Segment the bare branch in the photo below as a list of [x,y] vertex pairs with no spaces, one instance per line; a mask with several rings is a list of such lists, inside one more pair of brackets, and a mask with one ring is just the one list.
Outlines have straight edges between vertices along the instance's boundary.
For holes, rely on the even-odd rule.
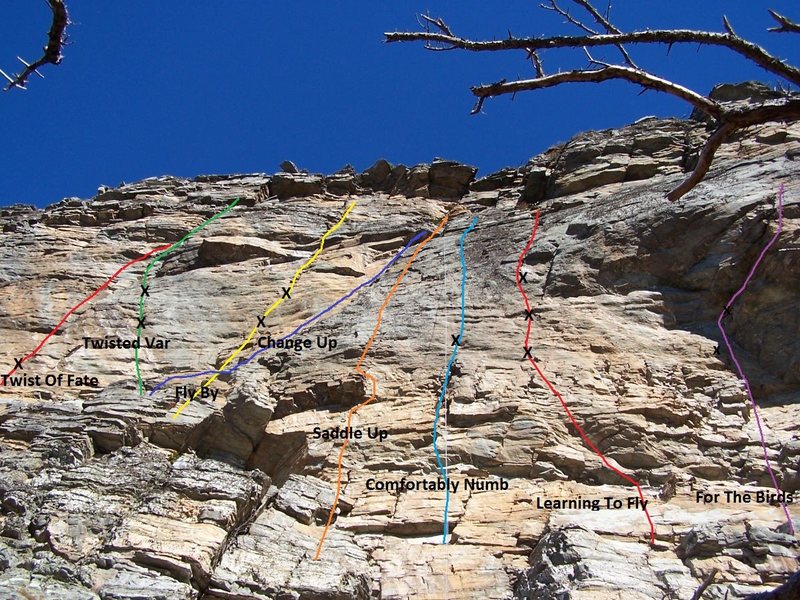
[[713,568],[709,574],[706,578],[698,588],[690,600],[700,600],[705,591],[713,582],[718,572],[718,568]]
[[768,9],[768,11],[773,18],[780,24],[780,27],[769,28],[768,31],[773,32],[783,32],[800,33],[800,24],[795,23],[787,18],[781,15],[774,10]]
[[453,47],[449,47],[435,46],[431,44],[427,43],[426,42],[425,49],[434,52],[439,52],[455,50],[457,49]]
[[588,0],[571,0],[582,7],[589,12],[596,21],[596,22],[604,27],[608,33],[613,33],[620,34],[622,32],[610,23],[606,18],[602,16]]
[[746,104],[741,106],[726,109],[722,117],[725,122],[729,122],[740,128],[771,122],[785,121],[787,122],[800,120],[800,97],[785,96],[777,99],[765,101],[754,106]]
[[615,79],[623,79],[643,86],[647,88],[665,92],[678,97],[710,115],[716,117],[721,117],[723,113],[722,107],[718,103],[687,88],[637,69],[616,65],[607,65],[600,69],[594,70],[574,70],[528,80],[522,80],[509,82],[503,81],[491,84],[478,86],[471,88],[472,93],[479,98],[485,98],[524,91],[552,87],[565,83],[589,82],[594,83]]
[[576,26],[585,32],[591,35],[598,35],[599,33],[581,21],[572,16],[568,11],[561,8],[555,0],[549,0],[549,6],[541,3],[539,6],[544,9],[556,12],[561,15],[570,23]]
[[471,116],[479,113],[482,112],[482,108],[484,103],[486,99],[486,97],[481,97],[480,96],[473,107],[470,112]]
[[428,23],[432,24],[443,32],[447,35],[453,35],[452,31],[443,20],[442,18],[438,18],[434,19],[426,14],[420,14],[420,17]]
[[533,64],[536,71],[537,77],[545,77],[545,73],[543,69],[543,65],[541,60],[538,54],[535,50],[530,50],[528,53],[529,57]]
[[[1,75],[12,85],[14,85],[14,79],[10,77],[7,73],[1,69],[0,70],[0,75]],[[27,88],[20,86],[23,90]]]
[[[507,39],[477,41],[456,36],[448,28],[448,33],[414,32],[385,33],[387,42],[424,40],[428,44],[442,45],[436,49],[457,49],[478,52],[525,50],[536,69],[537,76],[532,79],[510,81],[504,80],[471,88],[477,100],[471,114],[480,113],[487,98],[509,94],[513,97],[519,92],[553,87],[567,83],[596,83],[612,80],[623,80],[642,86],[642,91],[655,90],[670,94],[685,101],[712,117],[715,128],[699,152],[695,166],[680,184],[666,196],[670,201],[677,200],[698,184],[708,173],[716,152],[734,132],[750,126],[779,121],[791,122],[800,120],[800,96],[789,94],[755,103],[741,102],[718,102],[681,85],[634,66],[622,44],[666,44],[669,50],[675,44],[694,44],[725,47],[792,84],[800,85],[800,70],[770,54],[761,47],[738,36],[727,17],[723,16],[724,33],[689,30],[651,30],[623,33],[608,20],[612,4],[609,0],[604,16],[587,0],[571,0],[587,11],[608,32],[601,34],[560,6],[556,0],[548,0],[549,4],[541,7],[557,12],[589,35],[518,38],[509,33]],[[589,67],[545,76],[537,51],[542,49],[582,48],[589,62]],[[629,66],[610,64],[594,59],[589,48],[617,45]],[[769,11],[780,26],[770,31],[800,32],[800,26],[775,12]],[[432,24],[443,30],[437,21],[427,20]],[[702,585],[699,594],[705,589]]]
[[596,65],[602,67],[608,67],[612,66],[608,63],[596,60],[590,53],[586,47],[582,47],[584,52],[587,57],[588,63],[591,65]]
[[726,31],[731,35],[736,36],[736,34],[731,25],[726,15],[723,15],[722,20],[723,18],[723,25]]
[[[480,111],[486,98],[506,94],[513,94],[523,91],[553,87],[564,83],[583,82],[600,82],[613,79],[622,79],[641,85],[646,89],[653,89],[677,96],[718,119],[718,127],[707,140],[700,153],[695,168],[667,197],[671,202],[679,199],[698,184],[708,172],[716,152],[732,133],[745,127],[776,121],[792,121],[800,119],[800,98],[785,98],[758,105],[726,108],[716,102],[689,89],[640,70],[618,65],[607,65],[598,70],[579,70],[556,74],[541,78],[508,82],[502,81],[492,84],[473,87],[472,92],[479,98],[473,113]],[[592,58],[587,49],[588,60],[597,64],[604,64]]]
[[708,138],[698,157],[697,163],[693,171],[675,188],[667,194],[667,199],[671,201],[676,201],[697,185],[703,179],[707,173],[713,160],[715,153],[731,133],[738,128],[730,123],[725,123],[716,129],[712,135]]
[[[587,0],[572,0],[590,13],[597,23],[604,27],[607,33],[612,34],[620,34],[623,32],[617,28],[609,21],[608,16],[610,12],[610,0],[608,4],[605,17]],[[634,68],[638,68],[624,47],[620,43],[617,47],[622,55],[625,63]]]
[[48,42],[43,51],[43,55],[33,63],[29,63],[19,57],[18,58],[26,67],[12,78],[4,72],[0,71],[8,81],[5,91],[15,88],[24,89],[30,75],[35,73],[41,77],[44,77],[38,70],[42,65],[49,64],[59,65],[63,57],[61,52],[66,41],[66,29],[70,22],[65,2],[64,0],[45,0],[53,13],[52,23],[48,33]]
[[793,574],[785,583],[769,592],[760,593],[748,595],[745,600],[784,600],[798,597],[800,594],[800,571]]
[[559,48],[576,48],[625,44],[658,43],[662,44],[695,43],[726,47],[750,60],[765,69],[800,86],[800,69],[791,66],[771,55],[758,45],[731,34],[690,30],[647,30],[618,34],[608,34],[593,36],[559,36],[539,38],[510,38],[499,40],[476,41],[455,36],[425,32],[385,32],[385,42],[436,41],[452,47],[475,52],[518,50],[533,50]]
[[[452,35],[452,31],[443,20],[442,18],[433,18],[427,13],[421,13],[417,15],[417,20],[421,27],[424,27],[426,32],[431,32],[431,24],[441,32],[447,35]],[[443,51],[452,50],[456,48],[449,46],[444,46],[436,45],[431,42],[426,42],[425,49],[436,52]]]
[[[570,23],[576,26],[586,33],[593,35],[600,35],[599,32],[593,29],[583,22],[572,16],[570,12],[560,7],[555,0],[549,0],[550,5],[540,4],[541,8],[559,13]],[[606,31],[606,33],[611,33],[620,34],[622,32],[614,26],[604,17],[586,0],[572,0],[580,6],[586,9]],[[636,68],[635,64],[623,46],[617,45],[626,63],[630,66]],[[610,9],[610,1],[607,7],[607,14]]]

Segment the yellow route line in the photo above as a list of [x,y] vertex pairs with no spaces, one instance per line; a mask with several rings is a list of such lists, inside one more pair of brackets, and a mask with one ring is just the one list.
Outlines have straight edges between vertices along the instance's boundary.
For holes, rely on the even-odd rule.
[[[314,253],[295,273],[287,290],[289,297],[301,273],[311,265],[321,253],[324,247],[326,239],[339,228],[357,204],[354,200],[348,207],[340,219],[327,231],[323,234],[318,248]],[[251,341],[258,331],[258,325],[251,330],[251,331],[245,340],[216,371],[221,371],[236,358]],[[212,376],[197,389],[191,398],[187,399],[175,412],[172,419],[176,419],[180,414],[189,404],[193,400],[201,393],[202,389],[215,381],[218,377],[219,373]],[[263,314],[262,317],[267,317],[274,310],[282,304],[285,297],[284,295],[273,303]]]

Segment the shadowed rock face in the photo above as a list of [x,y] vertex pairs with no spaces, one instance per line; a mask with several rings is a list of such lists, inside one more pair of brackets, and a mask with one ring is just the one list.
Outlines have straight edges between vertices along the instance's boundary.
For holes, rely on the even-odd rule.
[[[151,395],[138,393],[132,349],[86,349],[83,338],[135,338],[143,261],[130,269],[74,315],[18,375],[72,374],[98,376],[99,386],[0,386],[0,597],[64,599],[202,598],[215,600],[421,598],[688,598],[713,568],[720,571],[705,598],[739,598],[775,587],[797,568],[797,544],[774,501],[753,412],[721,342],[715,320],[776,229],[776,192],[785,184],[783,232],[725,322],[760,407],[768,453],[783,491],[796,497],[800,487],[797,403],[800,398],[800,215],[796,127],[765,127],[724,146],[708,178],[678,204],[663,199],[680,178],[704,130],[697,122],[649,119],[624,129],[586,133],[517,167],[474,181],[475,169],[445,161],[408,168],[379,161],[362,174],[349,168],[327,177],[298,172],[151,179],[104,192],[91,201],[67,199],[42,211],[20,205],[4,209],[0,249],[0,361],[5,372],[35,347],[60,318],[128,260],[183,235],[239,197],[241,204],[152,268],[143,337],[169,340],[169,345],[139,350],[146,393],[167,376],[219,367],[257,324],[259,335],[278,339],[374,275],[420,230],[431,231],[448,211],[448,226],[421,251],[388,307],[363,368],[377,380],[377,397],[352,419],[363,437],[350,439],[342,465],[342,494],[319,561],[313,559],[334,496],[341,439],[329,431],[345,427],[347,410],[370,398],[371,384],[353,371],[385,298],[411,251],[380,278],[297,335],[308,346],[273,348],[211,385],[217,397],[198,397],[174,420],[178,385],[199,386],[203,379],[177,380]],[[627,507],[634,488],[599,462],[524,357],[525,313],[515,282],[516,262],[530,235],[535,209],[540,211],[539,231],[522,267],[533,310],[531,352],[587,434],[613,465],[641,483],[657,531],[654,547],[643,510]],[[466,323],[438,429],[451,484],[448,545],[441,544],[445,492],[434,488],[398,491],[408,482],[437,481],[437,466],[431,443],[435,407],[459,318],[459,238],[474,216],[479,224],[466,238]],[[354,200],[356,207],[285,301],[259,324],[257,320],[316,249],[321,236]],[[733,492],[767,500],[734,501]]]

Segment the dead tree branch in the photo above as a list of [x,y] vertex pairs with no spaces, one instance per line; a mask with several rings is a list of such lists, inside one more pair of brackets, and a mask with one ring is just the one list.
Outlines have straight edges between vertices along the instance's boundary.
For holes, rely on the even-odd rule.
[[581,21],[571,15],[569,11],[561,8],[555,0],[549,0],[549,4],[541,4],[539,5],[542,9],[556,12],[565,18],[570,23],[574,25],[590,35],[598,35],[599,32],[593,29]]
[[[700,151],[696,166],[683,182],[666,196],[671,200],[677,200],[699,183],[707,174],[717,150],[735,132],[749,126],[779,121],[791,122],[800,119],[800,99],[791,95],[746,106],[721,103],[679,84],[657,76],[635,65],[623,45],[630,44],[665,44],[670,48],[675,44],[699,44],[726,48],[791,84],[800,86],[800,69],[772,55],[763,48],[737,35],[726,16],[722,16],[725,33],[693,30],[649,30],[624,32],[615,27],[609,19],[611,4],[609,0],[604,16],[587,0],[571,0],[586,10],[606,32],[600,33],[560,6],[556,0],[549,0],[540,7],[559,13],[587,35],[573,36],[521,37],[510,36],[499,40],[472,40],[455,35],[442,19],[425,19],[439,31],[391,32],[385,34],[386,42],[424,41],[427,45],[436,43],[436,49],[488,52],[524,50],[534,65],[536,78],[511,81],[503,80],[491,84],[475,86],[470,89],[477,99],[471,114],[479,113],[487,99],[496,96],[552,87],[567,83],[596,83],[612,80],[624,80],[642,87],[670,94],[688,103],[713,118],[715,128]],[[537,50],[582,47],[589,60],[589,67],[550,75],[545,75]],[[616,65],[594,60],[588,48],[614,46],[620,50],[627,65]],[[769,12],[779,25],[769,31],[800,33],[800,25],[775,12]]]
[[774,590],[768,592],[758,593],[747,596],[745,600],[791,600],[800,597],[800,572],[795,572],[786,582]]
[[672,201],[679,199],[698,184],[707,174],[717,150],[733,133],[746,127],[777,121],[795,121],[800,119],[800,99],[782,99],[774,103],[766,103],[749,109],[725,111],[719,121],[716,129],[708,139],[700,152],[696,166],[686,179],[678,186],[667,194],[667,198]]
[[723,15],[722,20],[723,18],[723,25],[727,32],[730,34],[735,36],[736,34],[726,15]]
[[[622,32],[609,21],[610,10],[611,6],[610,0],[607,6],[606,16],[601,15],[589,1],[585,0],[572,0],[581,6],[594,17],[597,23],[604,27],[606,33],[613,34],[622,34]],[[637,68],[626,49],[620,44],[616,46],[622,55],[625,62],[629,67]]]
[[519,92],[552,87],[565,83],[597,83],[614,79],[623,79],[643,86],[647,88],[669,93],[688,102],[697,108],[714,117],[720,117],[723,113],[722,107],[717,102],[687,88],[650,74],[642,70],[616,65],[608,65],[596,70],[574,70],[533,79],[508,82],[502,82],[472,87],[472,93],[480,99]]
[[537,75],[537,77],[545,77],[545,73],[543,67],[542,61],[535,50],[531,50],[529,53],[529,57],[533,64]]
[[768,31],[773,32],[783,32],[800,33],[800,24],[795,23],[771,9],[768,11],[773,18],[780,24],[780,27],[769,28]]
[[706,589],[712,584],[718,573],[718,568],[713,568],[709,574],[698,588],[690,600],[700,600],[702,597]]
[[428,23],[433,25],[439,29],[444,33],[448,35],[452,35],[452,31],[441,18],[433,19],[429,15],[425,14],[421,14],[420,17]]
[[38,69],[46,64],[58,65],[62,60],[62,50],[67,40],[66,28],[70,23],[66,5],[64,0],[45,0],[52,13],[52,20],[48,35],[48,41],[43,50],[43,55],[33,63],[29,63],[20,57],[16,57],[24,65],[24,69],[12,77],[0,69],[0,73],[8,81],[5,91],[15,88],[25,89],[28,78],[33,74],[44,77]]
[[476,52],[483,52],[517,50],[534,50],[564,48],[596,47],[623,44],[665,44],[669,45],[688,43],[725,47],[739,54],[772,73],[795,84],[800,86],[800,70],[771,55],[759,46],[738,36],[724,33],[689,30],[647,30],[618,34],[610,34],[579,36],[560,36],[537,38],[523,38],[511,37],[498,40],[477,41],[452,35],[429,32],[388,32],[384,34],[386,43],[422,41],[437,42],[449,47]]
[[710,168],[712,162],[716,152],[722,144],[738,127],[728,123],[719,126],[706,141],[698,156],[697,162],[695,167],[689,175],[675,188],[667,194],[667,200],[674,201],[679,199],[699,183],[705,176]]

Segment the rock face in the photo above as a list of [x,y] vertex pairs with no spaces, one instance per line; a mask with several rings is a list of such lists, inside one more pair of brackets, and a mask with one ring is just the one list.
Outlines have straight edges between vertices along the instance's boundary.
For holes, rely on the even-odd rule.
[[[68,199],[43,210],[21,205],[4,208],[0,250],[0,363],[6,373],[40,343],[57,322],[124,264],[161,245],[172,244],[238,197],[241,203],[151,267],[146,291],[140,285],[147,261],[135,263],[83,306],[0,389],[0,598],[70,599],[338,600],[383,598],[688,599],[714,568],[719,571],[704,598],[732,599],[775,588],[797,569],[798,544],[776,499],[751,406],[716,326],[716,319],[777,229],[777,193],[784,184],[782,232],[724,322],[759,406],[768,455],[793,518],[800,485],[797,403],[800,399],[800,226],[798,126],[761,127],[723,147],[708,178],[677,204],[663,198],[690,165],[705,126],[695,121],[648,119],[626,128],[584,134],[519,166],[475,180],[475,168],[440,160],[410,168],[379,161],[361,174],[348,167],[328,177],[301,172],[287,163],[283,173],[155,179],[105,190],[92,200]],[[587,447],[562,406],[524,357],[526,314],[515,280],[517,263],[530,235],[539,210],[538,234],[520,269],[533,310],[529,351],[608,463],[641,485],[655,529],[654,543],[635,488]],[[445,494],[432,444],[435,417],[444,371],[460,326],[460,238],[474,216],[478,224],[465,238],[465,326],[437,424],[437,449],[446,465],[451,493]],[[218,369],[243,345],[232,367],[360,288],[288,340],[211,382],[177,417],[175,411],[209,376],[163,381],[170,376]],[[445,229],[420,251],[385,310],[378,310],[419,242],[369,285],[415,233],[432,230],[449,213]],[[139,393],[133,347],[95,348],[90,340],[134,340],[141,325]],[[356,206],[315,258],[320,239],[353,201]],[[362,367],[376,383],[354,371],[380,313],[382,321]],[[317,560],[318,546],[337,495],[337,507]],[[291,290],[292,277],[313,258]]]

